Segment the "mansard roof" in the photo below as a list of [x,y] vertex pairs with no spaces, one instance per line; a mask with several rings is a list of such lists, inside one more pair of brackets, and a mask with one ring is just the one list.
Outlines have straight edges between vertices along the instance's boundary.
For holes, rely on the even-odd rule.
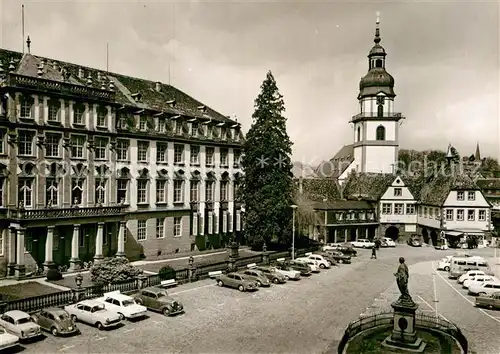
[[359,197],[366,200],[377,201],[380,199],[387,189],[394,181],[396,177],[394,174],[366,173],[359,173],[353,172],[348,175],[345,184],[343,194],[346,199],[355,199]]
[[422,186],[420,202],[423,204],[442,206],[451,191],[456,190],[479,190],[479,188],[469,176],[465,174],[445,175],[440,174],[432,178]]

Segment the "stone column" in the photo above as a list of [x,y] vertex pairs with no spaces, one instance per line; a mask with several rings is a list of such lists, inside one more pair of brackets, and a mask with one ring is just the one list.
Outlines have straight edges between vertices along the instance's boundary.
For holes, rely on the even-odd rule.
[[359,232],[359,228],[357,226],[355,232],[355,238],[356,236],[355,240],[358,241]]
[[348,228],[344,229],[344,242],[347,242],[348,240],[347,231],[349,230],[347,229]]
[[369,229],[370,228],[366,227],[365,232],[365,238],[368,239],[369,237]]
[[75,270],[79,269],[80,264],[79,255],[79,242],[80,226],[79,224],[75,224],[74,226],[72,239],[71,246],[70,270]]
[[125,238],[126,226],[126,222],[124,221],[120,221],[120,223],[118,235],[118,244],[116,256],[119,257],[125,257]]
[[338,242],[337,239],[337,230],[335,227],[334,232],[334,241],[332,242],[337,243]]
[[53,256],[53,244],[54,230],[54,226],[48,226],[47,229],[47,233],[45,245],[45,259],[44,268],[47,270],[54,267]]
[[25,256],[24,258],[25,252],[25,229],[18,229],[17,232],[16,259],[15,272],[15,276],[19,277],[24,275],[25,273]]
[[9,274],[7,275],[13,276],[14,274],[14,270],[16,262],[16,229],[12,227],[9,231],[8,250],[8,264]]
[[94,262],[99,262],[104,258],[103,255],[103,240],[104,226],[104,222],[99,222],[98,225],[95,244],[96,246],[95,254],[94,258]]

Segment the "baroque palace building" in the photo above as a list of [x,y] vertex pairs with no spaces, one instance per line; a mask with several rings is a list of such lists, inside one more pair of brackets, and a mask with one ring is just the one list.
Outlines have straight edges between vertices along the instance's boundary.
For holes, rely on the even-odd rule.
[[210,108],[170,85],[108,72],[37,56],[0,49],[0,257],[10,274],[23,275],[27,267],[65,265],[78,269],[82,262],[117,255],[135,259],[223,246],[232,235],[239,239],[242,228],[242,207],[235,199],[241,174],[240,162],[243,137],[240,124]]

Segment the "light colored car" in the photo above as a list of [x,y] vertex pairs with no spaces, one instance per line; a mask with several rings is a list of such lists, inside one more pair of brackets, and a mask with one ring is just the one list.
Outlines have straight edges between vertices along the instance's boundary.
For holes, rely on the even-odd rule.
[[49,331],[55,336],[63,335],[67,335],[80,332],[78,328],[71,318],[69,314],[64,310],[60,308],[47,308],[39,311],[32,315],[33,320],[45,331]]
[[382,242],[381,247],[396,247],[396,245],[395,241],[390,238],[386,237],[385,237],[381,239]]
[[313,254],[306,257],[306,258],[310,260],[316,261],[319,266],[319,268],[323,269],[327,269],[331,268],[331,262],[326,259],[321,255],[315,254]]
[[443,258],[438,262],[437,269],[438,270],[448,271],[450,270],[450,266],[451,256]]
[[0,316],[0,325],[8,332],[17,336],[21,340],[23,340],[37,337],[42,335],[41,329],[39,325],[35,323],[29,314],[25,312],[18,310],[13,310],[6,312]]
[[133,297],[122,294],[119,290],[105,293],[103,297],[96,299],[98,301],[104,304],[105,308],[110,311],[117,314],[122,321],[126,319],[133,319],[142,317],[146,316],[147,311],[146,307],[136,303],[135,299]]
[[233,273],[223,274],[216,277],[216,281],[218,286],[226,286],[236,288],[241,292],[246,291],[250,291],[250,290],[254,291],[259,289],[257,283],[253,280],[246,277],[242,274],[234,272]]
[[259,270],[255,269],[246,269],[238,272],[238,273],[242,274],[247,278],[255,281],[259,287],[269,287],[272,285],[266,275]]
[[298,257],[300,258],[296,258],[295,261],[307,264],[310,268],[313,273],[319,273],[320,271],[319,263],[317,261],[309,259],[310,258],[304,257]]
[[0,327],[0,350],[4,350],[18,345],[19,343],[19,337],[15,335],[9,333],[2,327]]
[[[271,266],[261,266],[254,268],[262,272],[269,280],[270,281],[276,284],[285,283],[286,283],[287,279],[286,276],[275,267]],[[300,273],[295,271],[292,271],[297,273],[298,275],[297,281],[300,277]]]
[[459,284],[463,284],[465,280],[470,279],[478,275],[486,275],[483,271],[479,270],[469,270],[464,274],[460,276],[457,280],[457,281]]
[[366,239],[359,239],[356,241],[352,241],[351,243],[353,247],[360,248],[371,248],[375,246],[375,243]]
[[498,282],[486,282],[475,284],[469,286],[468,293],[471,295],[482,295],[489,296],[496,292],[500,292],[500,282],[496,281]]
[[474,277],[469,279],[465,280],[462,285],[463,288],[467,289],[472,285],[479,284],[485,282],[497,282],[499,281],[496,277],[488,275],[478,275]]
[[96,326],[100,330],[111,327],[117,327],[121,322],[120,316],[113,312],[106,309],[104,305],[100,302],[95,300],[84,300],[74,304],[65,306],[64,308],[70,315],[74,322],[79,321]]

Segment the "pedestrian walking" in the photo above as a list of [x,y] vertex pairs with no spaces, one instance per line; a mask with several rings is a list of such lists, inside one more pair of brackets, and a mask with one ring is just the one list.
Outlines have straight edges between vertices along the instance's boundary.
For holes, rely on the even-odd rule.
[[377,259],[376,254],[376,247],[375,244],[372,248],[371,260],[372,259]]

